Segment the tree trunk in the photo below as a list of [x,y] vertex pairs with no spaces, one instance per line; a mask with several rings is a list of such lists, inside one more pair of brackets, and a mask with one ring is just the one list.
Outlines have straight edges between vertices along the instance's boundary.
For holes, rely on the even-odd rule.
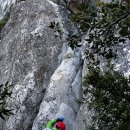
[[126,0],[126,1],[130,6],[130,0]]

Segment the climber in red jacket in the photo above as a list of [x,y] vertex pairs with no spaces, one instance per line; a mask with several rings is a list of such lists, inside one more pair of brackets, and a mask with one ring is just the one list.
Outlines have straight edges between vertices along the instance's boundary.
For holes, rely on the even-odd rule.
[[66,130],[66,127],[63,121],[64,121],[64,117],[60,116],[58,117],[56,118],[58,119],[53,119],[49,121],[46,128],[42,130]]

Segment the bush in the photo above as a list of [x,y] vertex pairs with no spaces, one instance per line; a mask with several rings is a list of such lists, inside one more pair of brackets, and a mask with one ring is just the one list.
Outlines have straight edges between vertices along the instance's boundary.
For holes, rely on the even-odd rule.
[[5,117],[10,115],[13,114],[11,109],[8,109],[7,106],[7,98],[11,96],[11,94],[10,89],[12,85],[9,85],[9,83],[7,81],[6,84],[1,84],[0,87],[0,119],[1,117],[4,121],[5,119]]
[[94,127],[90,129],[97,130],[130,130],[130,122],[129,124],[130,118],[130,78],[126,78],[122,73],[112,70],[108,70],[104,72],[103,72],[98,68],[91,68],[89,71],[88,75],[85,78],[83,84],[85,88],[84,90],[84,94],[91,93],[92,97],[89,103],[89,105],[91,109],[93,108],[95,112],[95,114],[93,118],[93,122],[92,127]]
[[1,31],[8,21],[9,17],[5,16],[4,18],[0,20],[0,33]]

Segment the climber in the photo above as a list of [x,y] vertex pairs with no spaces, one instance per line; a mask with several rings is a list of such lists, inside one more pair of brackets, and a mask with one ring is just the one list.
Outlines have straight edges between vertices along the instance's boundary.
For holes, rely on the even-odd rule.
[[64,121],[64,117],[60,116],[58,117],[56,118],[58,119],[53,119],[49,121],[46,128],[42,130],[66,130],[65,125],[63,121]]

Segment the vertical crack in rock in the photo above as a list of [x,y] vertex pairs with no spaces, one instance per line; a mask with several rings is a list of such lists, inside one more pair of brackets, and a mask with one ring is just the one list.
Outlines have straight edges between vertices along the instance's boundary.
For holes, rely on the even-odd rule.
[[[49,86],[48,86],[46,94],[40,107],[40,109],[37,117],[34,122],[32,130],[37,130],[37,129],[41,130],[43,125],[44,125],[47,123],[48,119],[54,118],[59,113],[64,116],[66,120],[65,121],[67,126],[67,130],[75,130],[75,120],[77,115],[75,112],[76,110],[77,112],[79,108],[78,105],[73,106],[74,102],[76,103],[76,101],[80,96],[81,98],[81,82],[81,67],[82,63],[80,50],[78,50],[74,52],[70,49],[66,54],[61,64],[57,69],[52,76],[50,80]],[[68,111],[71,113],[68,115],[69,114],[65,115],[66,111]],[[78,92],[79,96],[77,99],[76,95]],[[80,78],[78,79],[77,79],[79,76],[80,74]],[[62,113],[61,111],[60,109],[62,109]],[[73,89],[73,91],[70,90]],[[78,83],[75,82],[77,81]],[[77,83],[77,87],[76,85]]]

